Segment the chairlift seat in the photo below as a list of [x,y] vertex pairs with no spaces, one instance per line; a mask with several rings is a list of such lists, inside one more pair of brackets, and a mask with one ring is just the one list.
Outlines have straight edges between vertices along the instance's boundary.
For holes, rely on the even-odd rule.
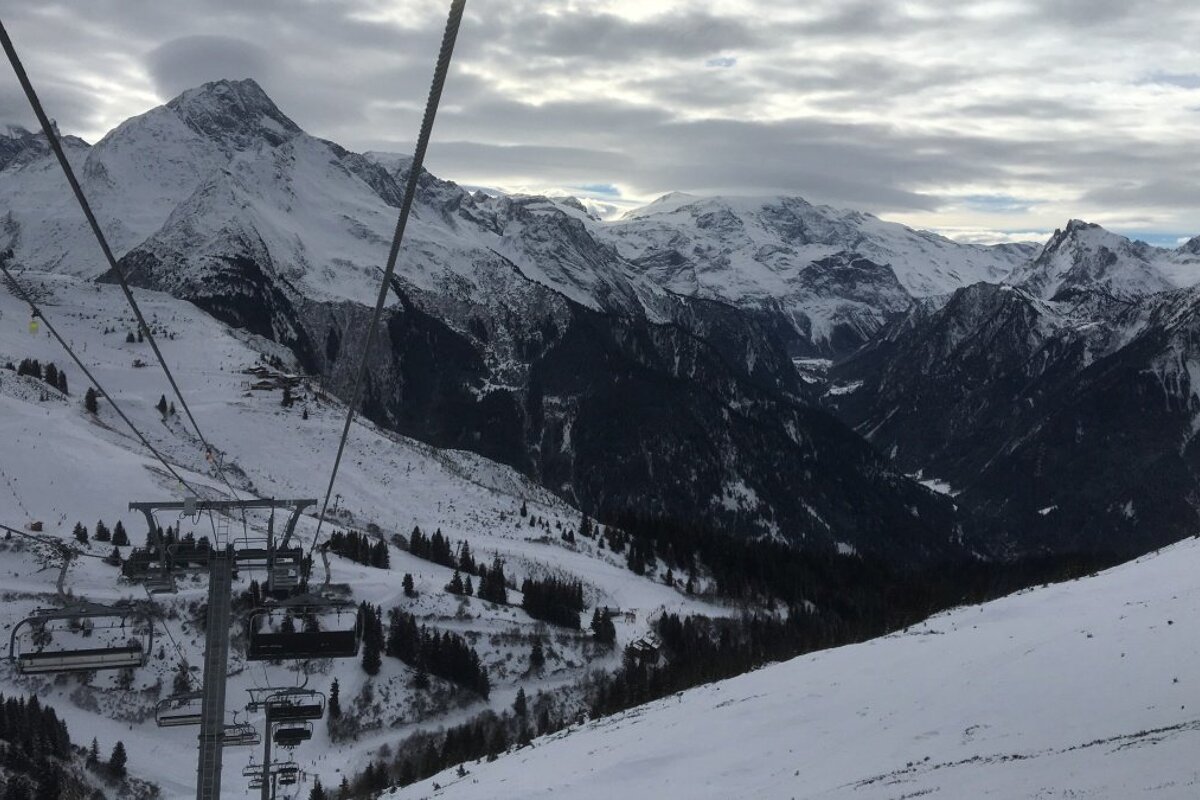
[[184,694],[167,697],[157,703],[155,712],[156,724],[160,727],[174,727],[200,725],[202,721],[202,692],[190,692]]
[[313,690],[296,689],[287,690],[267,698],[264,704],[266,708],[266,715],[268,723],[281,722],[316,720],[324,717],[325,705],[325,697],[323,693]]
[[128,646],[107,648],[97,648],[20,653],[17,658],[18,670],[23,674],[42,674],[46,673],[131,668],[143,666],[147,657],[141,644]]
[[[291,659],[348,658],[358,656],[362,630],[357,607],[351,603],[306,600],[257,610],[251,614],[247,659],[253,661]],[[352,623],[351,629],[329,630],[274,631],[259,623],[281,613],[293,615],[298,621],[306,615],[323,616],[334,614],[339,618],[348,617]]]
[[251,632],[247,658],[253,661],[287,659],[350,658],[358,656],[360,640],[357,630],[351,631],[279,632]]
[[261,742],[257,728],[247,723],[237,723],[233,724],[226,724],[222,734],[221,743],[223,747],[238,746],[254,746]]
[[302,725],[279,727],[274,731],[273,740],[276,745],[283,747],[294,747],[301,743],[310,740],[313,735],[313,730],[311,724],[307,723]]

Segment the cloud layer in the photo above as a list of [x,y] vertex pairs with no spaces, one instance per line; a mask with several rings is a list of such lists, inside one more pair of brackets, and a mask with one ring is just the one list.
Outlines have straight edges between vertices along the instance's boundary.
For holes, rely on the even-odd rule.
[[[1200,38],[1200,7],[1190,0],[968,0],[953,5],[935,0],[820,0],[798,5],[749,0],[511,0],[470,4],[429,160],[431,170],[465,184],[589,193],[620,206],[676,189],[699,193],[794,193],[816,201],[865,208],[911,224],[979,239],[1045,231],[1077,216],[1168,242],[1200,230],[1200,167],[1194,135],[1200,121],[1200,66],[1192,44]],[[445,13],[442,1],[330,0],[326,2],[199,0],[186,4],[156,4],[135,0],[4,2],[2,16],[49,108],[64,129],[94,140],[126,117],[146,110],[190,86],[221,77],[254,77],[303,128],[352,148],[407,151],[417,126]],[[0,80],[0,121],[29,124],[11,75]]]

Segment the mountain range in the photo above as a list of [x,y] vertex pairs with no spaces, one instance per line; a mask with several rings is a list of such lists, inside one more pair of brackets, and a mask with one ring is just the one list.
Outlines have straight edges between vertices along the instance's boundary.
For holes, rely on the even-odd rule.
[[[1200,500],[1190,443],[1199,401],[1191,389],[1190,323],[1200,271],[1200,238],[1168,252],[1074,220],[1045,245],[969,246],[857,212],[810,204],[799,197],[705,198],[672,193],[615,221],[598,220],[575,199],[474,193],[423,172],[382,336],[371,354],[364,412],[373,422],[440,447],[470,450],[514,467],[588,512],[603,516],[627,510],[704,522],[744,533],[916,562],[968,551],[988,555],[1045,549],[1138,550],[1194,526]],[[131,282],[188,300],[223,322],[281,344],[336,393],[348,387],[411,160],[386,154],[358,154],[303,132],[252,80],[207,83],[119,126],[93,146],[68,136],[67,151]],[[0,241],[24,268],[111,281],[41,136],[13,130],[0,143]],[[940,479],[961,492],[952,498],[921,485],[915,477]],[[833,362],[828,374],[796,369],[815,358]]]

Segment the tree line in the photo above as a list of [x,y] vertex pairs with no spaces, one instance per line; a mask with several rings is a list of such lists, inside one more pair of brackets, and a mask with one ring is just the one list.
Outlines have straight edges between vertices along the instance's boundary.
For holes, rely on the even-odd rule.
[[580,613],[585,609],[582,585],[579,581],[568,581],[549,577],[544,579],[527,578],[522,584],[522,607],[531,617],[575,630],[580,629]]
[[[24,358],[15,368],[17,376],[25,376],[40,380],[64,394],[69,394],[67,376],[65,371],[58,368],[53,362],[49,362],[43,367],[37,359]],[[11,362],[5,365],[9,370],[15,370]]]
[[431,674],[471,689],[486,699],[490,693],[490,683],[486,669],[482,664],[477,652],[460,635],[447,631],[440,632],[419,624],[415,616],[395,607],[390,611],[385,653],[418,670],[417,684],[427,683],[426,674]]
[[386,569],[390,568],[390,559],[388,545],[382,540],[373,540],[365,534],[354,531],[347,532],[335,531],[330,536],[328,540],[329,550],[341,556],[363,565]]

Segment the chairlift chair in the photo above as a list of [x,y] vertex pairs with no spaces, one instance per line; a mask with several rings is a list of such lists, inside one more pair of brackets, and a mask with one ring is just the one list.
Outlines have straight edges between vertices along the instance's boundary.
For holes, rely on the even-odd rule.
[[[85,603],[58,609],[40,609],[14,626],[10,638],[9,656],[21,674],[33,674],[135,668],[145,665],[154,643],[154,625],[144,614],[133,606],[112,606]],[[71,632],[71,626],[78,625],[81,620],[89,620],[86,636],[116,632],[124,638],[124,643],[97,647],[54,647],[54,631],[48,629],[56,623],[66,623],[59,631]]]
[[203,693],[197,691],[172,695],[158,702],[155,709],[156,724],[160,727],[172,727],[196,725],[201,724],[202,716],[202,703]]
[[314,690],[295,689],[286,690],[268,698],[265,702],[267,723],[313,720],[322,719],[325,711],[325,694]]
[[261,741],[257,728],[247,722],[237,723],[225,723],[221,741],[222,747],[241,746],[257,746]]
[[[247,659],[253,661],[289,659],[346,658],[358,656],[362,630],[357,606],[351,602],[326,600],[304,596],[280,605],[261,608],[252,612],[249,618],[249,639]],[[271,623],[282,618],[290,613],[301,627],[306,616],[325,621],[332,619],[341,628],[330,630],[302,630],[286,631],[273,628]]]
[[293,748],[302,743],[311,739],[313,735],[313,725],[309,722],[290,722],[285,724],[279,724],[275,729],[273,735],[273,741],[275,745],[287,748]]

